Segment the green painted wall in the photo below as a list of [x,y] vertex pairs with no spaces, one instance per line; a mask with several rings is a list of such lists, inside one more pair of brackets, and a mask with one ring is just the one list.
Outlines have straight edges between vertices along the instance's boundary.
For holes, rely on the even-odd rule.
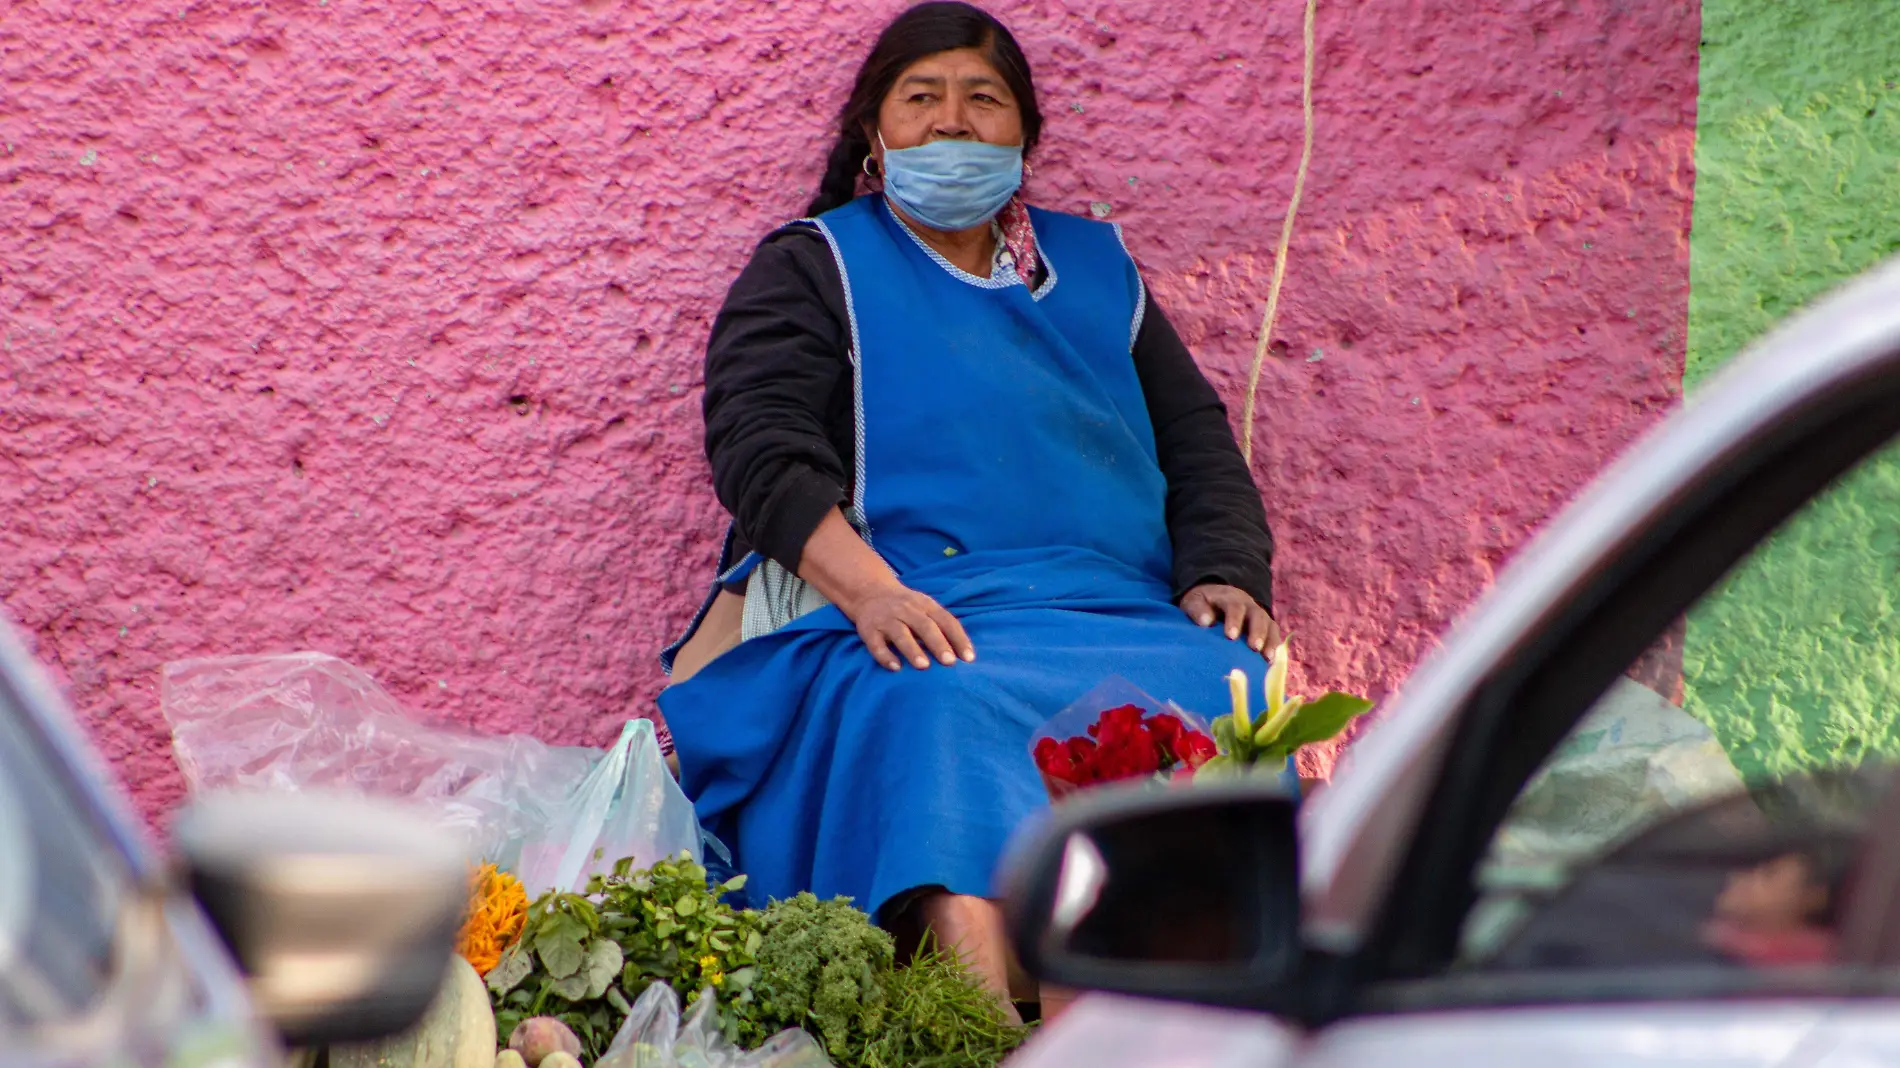
[[[1900,250],[1900,4],[1893,0],[1706,0],[1703,4],[1689,334],[1685,381],[1690,388],[1773,324],[1829,288]],[[1686,705],[1714,727],[1740,772],[1750,777],[1858,757],[1868,750],[1900,755],[1900,541],[1900,447],[1890,447],[1793,521],[1690,615],[1684,653]]]

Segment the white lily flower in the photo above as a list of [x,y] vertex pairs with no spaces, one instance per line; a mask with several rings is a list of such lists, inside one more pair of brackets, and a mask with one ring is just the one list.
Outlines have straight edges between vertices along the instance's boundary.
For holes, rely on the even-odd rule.
[[1245,673],[1239,669],[1235,669],[1228,675],[1234,722],[1238,733],[1248,732],[1252,730],[1251,720],[1248,710],[1247,679]]
[[1265,682],[1265,694],[1267,705],[1265,720],[1254,737],[1256,745],[1267,745],[1279,736],[1304,702],[1298,699],[1288,701],[1285,694],[1290,663],[1287,644],[1283,641],[1274,651]]

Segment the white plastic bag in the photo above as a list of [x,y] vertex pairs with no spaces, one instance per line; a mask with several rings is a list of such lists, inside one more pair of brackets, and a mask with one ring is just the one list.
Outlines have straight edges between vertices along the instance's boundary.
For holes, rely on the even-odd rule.
[[339,659],[318,653],[198,659],[164,665],[160,705],[171,727],[174,752],[190,788],[290,791],[329,789],[412,800],[434,810],[445,825],[463,834],[476,852],[507,867],[520,840],[545,832],[562,808],[567,793],[601,758],[597,749],[552,746],[525,735],[486,737],[416,723],[369,675]]
[[643,865],[684,852],[700,859],[700,832],[690,804],[666,770],[651,722],[632,720],[606,754],[590,748],[550,746],[526,735],[486,737],[416,723],[370,676],[333,656],[307,653],[206,659],[167,664],[163,670],[161,701],[180,766],[192,791],[219,788],[289,791],[331,789],[412,800],[434,811],[444,825],[462,834],[473,852],[520,876],[531,899],[548,888],[581,889],[589,875],[631,855]]
[[516,873],[531,899],[548,889],[580,892],[591,875],[610,871],[618,860],[632,857],[636,870],[687,852],[696,863],[701,859],[700,832],[694,810],[666,768],[652,722],[640,719],[628,721],[617,741],[572,792],[546,832],[523,843]]
[[596,1068],[832,1068],[818,1040],[797,1027],[780,1033],[755,1050],[743,1051],[725,1039],[718,1021],[716,996],[709,990],[696,1000],[682,1021],[678,996],[667,983],[655,982],[638,998]]

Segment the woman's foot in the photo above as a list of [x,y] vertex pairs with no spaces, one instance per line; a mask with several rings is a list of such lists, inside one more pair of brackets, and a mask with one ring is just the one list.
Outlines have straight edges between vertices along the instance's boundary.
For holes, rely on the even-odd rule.
[[1013,1025],[1021,1025],[1022,1019],[1012,1000],[1012,964],[1001,910],[997,903],[983,898],[938,891],[917,896],[895,923],[900,953],[913,957],[930,937],[938,948],[956,953],[971,975],[996,998],[1007,1020]]

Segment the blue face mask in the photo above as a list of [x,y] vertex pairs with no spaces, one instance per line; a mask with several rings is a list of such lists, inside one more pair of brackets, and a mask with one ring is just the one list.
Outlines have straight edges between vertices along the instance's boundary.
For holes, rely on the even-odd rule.
[[887,197],[908,216],[930,229],[956,232],[978,226],[994,218],[1021,187],[1023,168],[1022,146],[1002,146],[974,140],[936,140],[911,148],[883,152],[883,191]]

